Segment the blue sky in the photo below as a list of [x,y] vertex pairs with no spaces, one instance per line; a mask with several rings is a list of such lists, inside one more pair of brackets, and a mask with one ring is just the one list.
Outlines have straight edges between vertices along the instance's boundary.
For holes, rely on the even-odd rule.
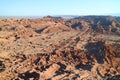
[[0,16],[37,16],[54,15],[106,15],[120,13],[120,0],[0,0]]

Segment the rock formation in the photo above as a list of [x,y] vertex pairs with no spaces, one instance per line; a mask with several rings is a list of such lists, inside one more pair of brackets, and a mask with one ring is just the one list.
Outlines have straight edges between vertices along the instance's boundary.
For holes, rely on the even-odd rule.
[[86,16],[75,18],[67,19],[59,17],[55,17],[47,16],[46,17],[35,19],[26,19],[28,18],[16,19],[12,18],[8,19],[1,19],[0,22],[0,80],[54,80],[119,80],[120,78],[120,26],[120,22],[117,17],[105,16]]

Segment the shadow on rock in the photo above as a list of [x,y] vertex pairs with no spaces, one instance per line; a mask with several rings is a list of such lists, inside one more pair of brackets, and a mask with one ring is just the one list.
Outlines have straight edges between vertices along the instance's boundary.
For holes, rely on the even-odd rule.
[[92,42],[88,43],[85,47],[87,51],[87,55],[90,55],[88,56],[93,55],[99,64],[105,63],[104,62],[105,55],[105,51],[104,48],[105,50],[104,42],[100,41],[93,43]]
[[82,63],[78,64],[74,67],[77,69],[82,68],[84,70],[89,70],[90,71],[92,67],[93,66],[89,63],[85,64],[80,64]]
[[33,80],[39,80],[39,76],[40,77],[39,73],[35,72],[31,72],[31,73],[28,71],[24,73],[18,75],[21,79],[28,80],[31,78],[33,78]]
[[1,60],[0,62],[0,72],[4,71],[5,70],[5,66]]

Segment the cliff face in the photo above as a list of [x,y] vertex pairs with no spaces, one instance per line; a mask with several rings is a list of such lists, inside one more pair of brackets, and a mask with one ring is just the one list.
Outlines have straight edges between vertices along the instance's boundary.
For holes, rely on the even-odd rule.
[[8,19],[0,20],[0,80],[38,80],[51,79],[55,80],[62,79],[60,80],[67,79],[80,80],[85,79],[96,80],[103,80],[103,79],[107,80],[114,79],[119,80],[120,78],[120,41],[119,32],[120,28],[118,18],[114,17],[104,16],[89,16],[81,17],[70,19],[66,19],[59,17],[54,17],[48,16],[43,18],[35,19]]

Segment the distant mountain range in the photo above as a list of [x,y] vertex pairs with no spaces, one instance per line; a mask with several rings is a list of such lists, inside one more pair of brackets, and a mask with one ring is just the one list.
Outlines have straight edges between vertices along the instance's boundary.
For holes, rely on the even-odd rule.
[[110,14],[113,16],[120,16],[120,13],[113,13],[115,14]]
[[[115,16],[120,17],[120,13],[109,13],[111,14],[99,15],[50,15],[51,16],[57,17],[70,18],[75,18],[81,16]],[[7,18],[40,18],[45,16],[0,16],[0,18],[4,19]],[[46,16],[50,16],[48,15],[46,15]]]
[[[73,18],[81,16],[115,16],[120,17],[120,13],[111,13],[111,14],[99,15],[57,15],[54,17],[62,17],[69,18]],[[53,16],[54,16],[54,15],[53,14]]]
[[[95,15],[97,16],[93,15],[95,16],[87,16],[69,15],[65,16],[67,15],[64,15],[60,16],[47,16],[40,18],[39,16],[37,17],[22,17],[24,18],[20,17],[23,19],[20,19],[16,22],[18,22],[19,25],[19,20],[20,20],[21,23],[25,23],[21,25],[25,25],[25,27],[30,27],[35,30],[35,32],[39,33],[44,32],[53,32],[54,29],[55,31],[62,30],[69,30],[73,29],[76,30],[85,31],[87,30],[92,32],[93,31],[101,33],[112,33],[119,34],[120,36],[120,17],[114,16],[116,17],[112,16],[104,16],[106,15],[99,16]],[[5,19],[12,22],[13,20],[13,23],[15,19],[13,18],[11,19]],[[26,19],[28,18],[35,18],[33,19]],[[36,24],[39,26],[34,25]],[[53,25],[54,27],[54,28],[52,27]],[[47,22],[49,23],[46,23]]]

